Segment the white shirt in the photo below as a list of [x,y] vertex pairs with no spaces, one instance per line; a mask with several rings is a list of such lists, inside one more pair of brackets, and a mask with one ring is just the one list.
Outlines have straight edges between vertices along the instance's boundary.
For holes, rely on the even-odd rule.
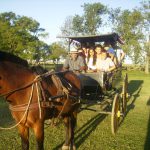
[[124,53],[122,49],[117,49],[116,51],[116,55],[118,59],[119,63],[121,60],[122,53],[123,55]]
[[97,68],[95,67],[97,66],[93,65],[93,58],[89,58],[89,60],[87,64],[88,68],[88,70],[92,69],[92,70]]
[[113,60],[112,62],[111,58],[107,57],[109,58],[103,59],[105,60],[99,59],[97,60],[96,65],[97,70],[106,71],[106,72],[109,71],[110,68],[115,66]]

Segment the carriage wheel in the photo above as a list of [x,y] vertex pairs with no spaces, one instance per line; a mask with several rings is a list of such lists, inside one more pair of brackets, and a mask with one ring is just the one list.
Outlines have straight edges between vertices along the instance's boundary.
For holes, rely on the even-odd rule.
[[125,116],[127,105],[127,99],[128,95],[127,91],[128,87],[127,88],[128,84],[128,75],[126,74],[124,78],[122,90],[122,112],[124,115]]
[[117,93],[114,98],[113,104],[112,107],[111,124],[112,134],[115,134],[118,128],[121,121],[121,103],[119,94]]

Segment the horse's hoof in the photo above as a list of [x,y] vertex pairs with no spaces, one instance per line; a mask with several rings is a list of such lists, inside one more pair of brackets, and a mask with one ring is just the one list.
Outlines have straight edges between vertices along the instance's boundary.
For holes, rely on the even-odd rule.
[[[63,145],[62,148],[62,150],[70,150],[72,149],[70,149],[70,146]],[[76,150],[75,144],[74,146],[73,144],[73,149],[72,150],[75,150]]]

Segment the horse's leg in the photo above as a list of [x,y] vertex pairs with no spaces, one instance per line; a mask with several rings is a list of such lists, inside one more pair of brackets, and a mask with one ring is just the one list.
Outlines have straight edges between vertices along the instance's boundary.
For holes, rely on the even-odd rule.
[[69,140],[69,117],[65,117],[64,120],[64,124],[66,129],[66,133],[65,142],[62,148],[62,150],[64,149],[65,150],[65,147],[69,146],[67,147],[69,148],[70,141]]
[[64,120],[64,121],[66,128],[66,137],[65,142],[62,148],[62,150],[75,150],[76,149],[74,143],[74,131],[76,124],[76,116],[72,115],[70,117],[66,117]]
[[70,138],[71,136],[70,141],[70,150],[76,150],[76,148],[74,144],[74,133],[76,125],[77,118],[77,114],[75,113],[73,113],[71,117],[70,124],[70,134],[71,132]]
[[37,150],[44,150],[44,122],[43,121],[40,121],[36,122],[36,123],[33,128],[35,134],[37,145]]
[[24,126],[25,125],[20,125],[22,124],[18,125],[18,127],[21,139],[22,146],[22,150],[29,150],[29,128]]

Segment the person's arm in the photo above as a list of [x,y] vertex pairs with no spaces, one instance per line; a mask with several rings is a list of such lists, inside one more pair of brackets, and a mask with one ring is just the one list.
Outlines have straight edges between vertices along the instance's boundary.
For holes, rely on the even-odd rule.
[[110,72],[116,69],[116,67],[114,63],[110,58],[109,60],[109,67],[108,72]]
[[79,59],[80,65],[79,63],[80,67],[79,65],[80,71],[86,71],[86,67],[87,68],[84,60],[83,57],[79,57]]
[[67,57],[64,63],[63,68],[64,71],[69,69],[69,57]]
[[108,71],[109,72],[110,72],[116,69],[116,66],[112,66],[114,67],[110,67]]

